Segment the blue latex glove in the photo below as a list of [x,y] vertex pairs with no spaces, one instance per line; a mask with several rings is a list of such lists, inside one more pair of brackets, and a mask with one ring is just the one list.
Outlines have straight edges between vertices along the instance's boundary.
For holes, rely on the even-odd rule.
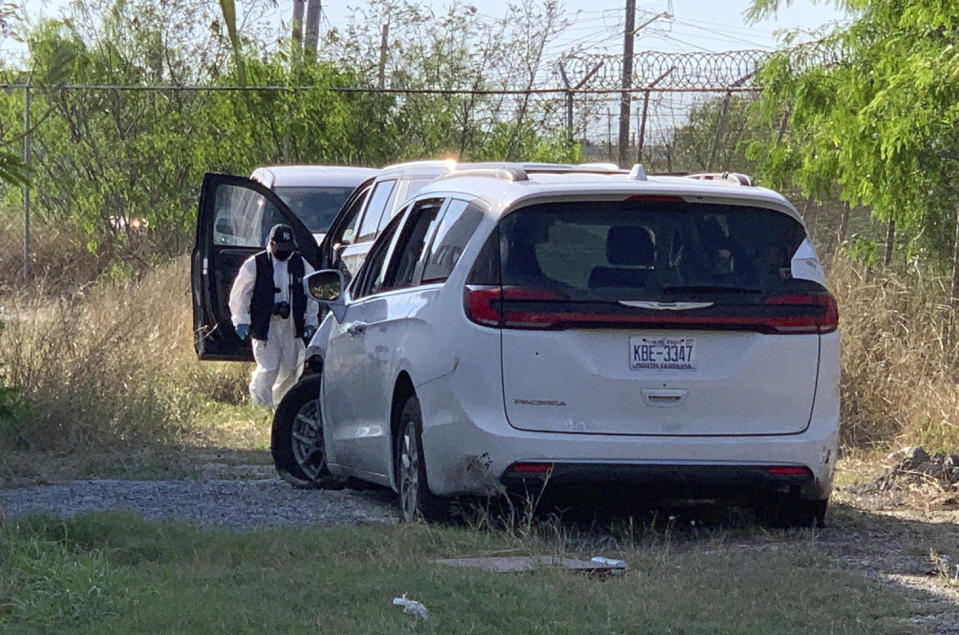
[[241,341],[245,341],[249,335],[250,329],[250,324],[238,324],[235,328],[236,335],[238,336]]
[[312,339],[312,338],[316,332],[316,327],[307,324],[304,328],[304,339],[308,341]]

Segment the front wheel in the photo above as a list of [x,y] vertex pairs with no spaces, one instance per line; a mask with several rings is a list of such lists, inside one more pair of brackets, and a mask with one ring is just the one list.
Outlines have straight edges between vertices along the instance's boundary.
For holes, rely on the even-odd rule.
[[272,428],[271,451],[278,476],[298,488],[318,488],[331,489],[341,487],[342,483],[331,475],[327,467],[320,399],[321,375],[313,375],[302,379],[282,399],[275,413]]
[[427,520],[441,520],[445,515],[446,506],[443,500],[433,495],[428,488],[422,442],[422,420],[419,403],[416,397],[409,397],[402,408],[394,456],[396,480],[398,486],[401,517],[402,522],[411,522],[420,514]]

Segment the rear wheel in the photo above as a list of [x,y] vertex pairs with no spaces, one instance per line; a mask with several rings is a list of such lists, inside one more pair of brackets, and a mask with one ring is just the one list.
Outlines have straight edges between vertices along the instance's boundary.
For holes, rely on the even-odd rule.
[[275,412],[272,429],[271,451],[278,474],[284,480],[299,488],[321,488],[330,489],[342,487],[342,482],[331,475],[328,470],[323,435],[323,424],[319,398],[321,382],[321,375],[305,377],[284,396]]
[[419,515],[430,521],[442,519],[445,515],[446,506],[444,501],[430,493],[426,475],[422,441],[422,420],[419,403],[415,396],[411,396],[406,401],[401,411],[394,455],[396,481],[398,486],[401,517],[402,522],[411,522]]

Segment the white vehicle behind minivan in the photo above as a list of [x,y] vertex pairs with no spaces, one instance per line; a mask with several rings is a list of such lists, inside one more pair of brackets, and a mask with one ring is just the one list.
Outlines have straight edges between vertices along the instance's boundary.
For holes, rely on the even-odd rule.
[[255,168],[250,178],[273,190],[295,216],[308,227],[318,244],[322,242],[324,236],[343,205],[358,186],[378,173],[379,169],[345,166],[306,165],[281,165]]

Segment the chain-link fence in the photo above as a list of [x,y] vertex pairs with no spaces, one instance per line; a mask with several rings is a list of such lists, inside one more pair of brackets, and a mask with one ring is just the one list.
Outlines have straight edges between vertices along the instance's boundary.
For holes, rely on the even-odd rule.
[[[465,160],[558,161],[608,161],[622,164],[643,163],[649,172],[751,171],[744,150],[746,142],[772,130],[758,128],[748,109],[758,93],[757,72],[770,53],[762,51],[734,51],[723,53],[637,52],[630,89],[622,90],[621,59],[609,56],[568,57],[559,66],[563,86],[530,86],[513,90],[485,90],[472,88],[408,89],[394,83],[388,88],[355,87],[319,82],[309,85],[192,86],[66,85],[50,87],[4,84],[0,116],[8,132],[20,122],[24,156],[31,178],[21,197],[9,186],[5,198],[8,208],[23,200],[23,277],[29,277],[31,223],[78,226],[91,249],[135,261],[182,252],[190,242],[198,187],[204,171],[248,172],[256,165],[286,163],[381,165],[402,160],[451,156]],[[829,64],[835,57],[831,49],[809,45],[791,58],[802,64]],[[627,126],[620,120],[623,99],[629,102]]]

